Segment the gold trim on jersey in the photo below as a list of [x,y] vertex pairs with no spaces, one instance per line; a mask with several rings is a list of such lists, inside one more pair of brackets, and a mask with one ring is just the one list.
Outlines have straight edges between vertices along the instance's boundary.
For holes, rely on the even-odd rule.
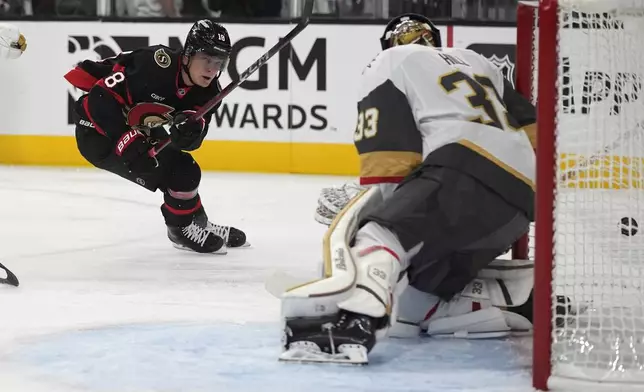
[[422,163],[422,154],[417,152],[401,151],[378,151],[360,154],[360,177],[403,177],[407,175]]
[[527,177],[508,165],[503,162],[484,148],[469,140],[461,139],[457,143],[477,153],[512,175],[526,184],[534,191],[536,188],[535,183]]
[[537,123],[533,123],[523,126],[521,129],[525,132],[529,139],[531,144],[532,144],[533,150],[537,148]]

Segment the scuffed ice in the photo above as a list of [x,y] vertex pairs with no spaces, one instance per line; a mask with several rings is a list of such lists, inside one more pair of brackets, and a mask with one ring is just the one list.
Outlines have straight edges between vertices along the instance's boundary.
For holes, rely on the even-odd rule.
[[517,342],[498,340],[464,341],[422,338],[409,340],[389,340],[377,347],[371,355],[371,363],[367,366],[278,363],[279,337],[277,326],[270,324],[226,324],[212,325],[141,325],[63,333],[31,342],[14,352],[10,360],[32,370],[31,376],[47,378],[51,382],[74,386],[80,390],[133,392],[150,391],[160,392],[181,391],[201,392],[212,391],[305,391],[309,392],[337,390],[358,391],[421,391],[428,392],[467,391],[531,391],[529,361],[523,346]]
[[84,169],[72,170],[0,167],[0,215],[1,261],[21,279],[21,287],[0,287],[0,392],[308,392],[331,391],[354,392],[402,391],[445,392],[530,392],[529,341],[521,345],[507,341],[442,341],[434,340],[390,341],[377,347],[367,367],[288,364],[278,362],[280,338],[278,300],[266,292],[263,281],[277,270],[312,278],[318,274],[321,240],[327,228],[312,219],[320,189],[354,180],[342,177],[274,175],[231,173],[204,173],[199,191],[212,222],[230,224],[245,230],[253,246],[250,250],[231,250],[223,258],[177,251],[170,245],[159,209],[163,198],[106,172]]

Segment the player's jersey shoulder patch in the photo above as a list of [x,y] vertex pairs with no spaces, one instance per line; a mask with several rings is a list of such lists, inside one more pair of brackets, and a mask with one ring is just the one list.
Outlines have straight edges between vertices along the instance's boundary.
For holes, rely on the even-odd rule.
[[170,55],[168,55],[164,49],[165,48],[160,48],[155,51],[154,55],[154,59],[157,65],[162,68],[168,68],[171,64],[171,59]]

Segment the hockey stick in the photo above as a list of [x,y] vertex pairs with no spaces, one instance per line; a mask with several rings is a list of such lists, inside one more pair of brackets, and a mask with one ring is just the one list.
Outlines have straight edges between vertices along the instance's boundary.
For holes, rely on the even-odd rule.
[[[314,0],[306,0],[303,8],[301,20],[298,23],[286,36],[279,40],[277,44],[272,47],[264,54],[244,71],[242,73],[237,80],[231,82],[218,94],[210,100],[193,115],[192,115],[188,121],[196,121],[200,119],[211,110],[233,91],[238,87],[256,71],[264,65],[276,54],[294,39],[298,34],[302,32],[309,23],[312,12],[313,4]],[[148,153],[153,158],[171,143],[170,138],[162,142],[157,146],[152,148]]]
[[638,122],[635,127],[622,134],[609,145],[605,146],[602,150],[597,152],[587,159],[582,161],[570,169],[560,177],[560,181],[567,181],[576,177],[580,169],[588,168],[589,166],[594,165],[598,161],[621,145],[626,140],[638,133],[643,129],[643,122]]
[[0,284],[7,284],[18,287],[19,285],[19,281],[15,274],[14,274],[7,268],[1,263],[0,264],[0,269],[4,270],[7,276],[6,278],[0,278]]

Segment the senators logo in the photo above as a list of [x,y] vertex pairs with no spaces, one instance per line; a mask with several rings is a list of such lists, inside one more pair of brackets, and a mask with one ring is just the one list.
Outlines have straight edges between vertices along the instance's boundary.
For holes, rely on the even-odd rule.
[[148,129],[158,127],[169,123],[172,119],[173,108],[167,105],[153,102],[144,102],[136,105],[130,109],[126,115],[128,125],[134,128],[146,128]]
[[171,64],[171,57],[166,53],[164,49],[159,49],[154,53],[154,57],[156,64],[162,68],[168,68]]

